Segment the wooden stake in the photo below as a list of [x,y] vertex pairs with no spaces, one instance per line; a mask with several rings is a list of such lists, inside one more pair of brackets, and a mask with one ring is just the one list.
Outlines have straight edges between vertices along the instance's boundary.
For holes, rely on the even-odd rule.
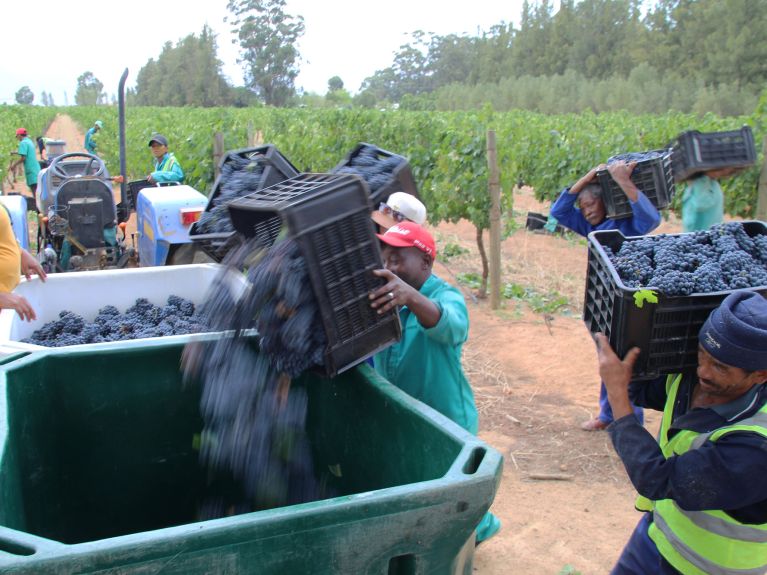
[[496,143],[496,135],[494,130],[487,130],[487,155],[489,179],[489,190],[491,202],[490,218],[490,299],[491,309],[499,309],[500,305],[501,284],[501,233],[500,222],[501,218],[499,173],[497,164]]
[[222,132],[216,132],[214,135],[213,152],[214,174],[215,178],[219,177],[220,171],[220,163],[222,158],[224,154],[224,138]]

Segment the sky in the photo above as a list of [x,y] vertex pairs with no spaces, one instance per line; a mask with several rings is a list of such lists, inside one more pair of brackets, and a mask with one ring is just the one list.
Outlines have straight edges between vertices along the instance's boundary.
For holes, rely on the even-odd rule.
[[[237,51],[229,25],[223,21],[227,13],[227,0],[129,0],[125,2],[110,0],[35,0],[28,4],[17,1],[7,3],[3,10],[4,24],[0,33],[0,103],[14,103],[17,89],[29,85],[39,105],[42,91],[50,93],[56,105],[73,105],[78,76],[89,70],[101,81],[109,98],[116,94],[120,76],[125,68],[130,69],[126,87],[134,86],[137,73],[151,57],[156,59],[167,41],[174,44],[189,34],[199,34],[206,23],[217,35],[219,59],[224,63],[223,71],[233,85],[243,85],[241,66],[236,63]],[[304,17],[305,32],[298,45],[302,57],[296,88],[325,94],[329,78],[338,75],[351,93],[356,93],[364,79],[391,65],[394,53],[410,40],[409,33],[420,30],[437,34],[477,34],[499,23],[519,22],[523,0],[391,0],[375,3],[356,0],[286,0],[286,13]]]

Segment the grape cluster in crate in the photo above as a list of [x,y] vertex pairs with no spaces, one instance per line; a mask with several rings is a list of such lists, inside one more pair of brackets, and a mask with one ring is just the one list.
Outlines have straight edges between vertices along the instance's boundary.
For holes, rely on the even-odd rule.
[[144,298],[140,298],[122,314],[114,305],[108,305],[101,308],[92,322],[87,322],[82,316],[67,310],[60,311],[58,319],[47,323],[21,342],[49,347],[59,347],[86,344],[197,333],[207,331],[206,321],[196,310],[193,302],[175,295],[170,295],[165,306],[156,306]]
[[731,222],[714,226],[708,230],[686,234],[649,236],[636,240],[623,242],[616,253],[608,246],[604,246],[609,258],[625,286],[631,288],[645,287],[655,289],[669,296],[689,295],[695,293],[708,293],[753,287],[767,286],[767,235],[748,236],[741,222]]

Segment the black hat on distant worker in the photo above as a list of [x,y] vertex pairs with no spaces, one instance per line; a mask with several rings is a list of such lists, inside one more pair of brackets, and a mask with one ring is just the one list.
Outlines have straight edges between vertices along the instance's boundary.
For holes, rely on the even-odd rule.
[[148,146],[152,147],[151,146],[153,142],[157,142],[159,144],[167,147],[168,146],[168,142],[167,138],[160,134],[154,134],[149,141]]

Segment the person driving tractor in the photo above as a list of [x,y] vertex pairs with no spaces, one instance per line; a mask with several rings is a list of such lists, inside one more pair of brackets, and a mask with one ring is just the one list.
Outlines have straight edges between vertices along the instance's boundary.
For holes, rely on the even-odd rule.
[[183,183],[184,177],[184,173],[180,165],[173,154],[168,151],[168,140],[162,134],[155,134],[151,138],[148,144],[154,157],[154,171],[148,176],[147,181],[153,184],[157,183],[172,182]]

